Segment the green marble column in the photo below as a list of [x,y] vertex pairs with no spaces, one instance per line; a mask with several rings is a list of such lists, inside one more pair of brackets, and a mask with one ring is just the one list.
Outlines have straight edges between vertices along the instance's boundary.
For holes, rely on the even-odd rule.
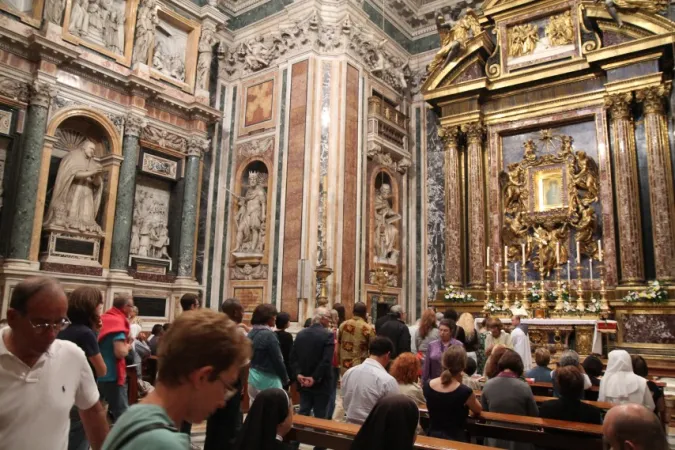
[[209,146],[209,141],[204,139],[192,137],[188,144],[188,153],[185,174],[183,204],[178,261],[178,276],[192,278],[193,267],[193,263],[197,215],[198,213],[197,207],[198,197],[199,169],[201,154],[207,150]]
[[8,253],[8,259],[28,260],[29,258],[39,183],[42,155],[48,118],[48,111],[51,100],[56,96],[57,91],[55,86],[43,81],[35,81],[31,86],[30,104],[27,111],[20,154],[17,160],[19,173],[17,178],[16,199],[11,225],[11,235]]
[[134,115],[129,115],[125,122],[123,142],[123,153],[124,159],[120,167],[112,243],[110,268],[118,270],[126,270],[128,266],[129,250],[133,218],[136,177],[136,167],[140,146],[140,134],[145,125],[144,119]]

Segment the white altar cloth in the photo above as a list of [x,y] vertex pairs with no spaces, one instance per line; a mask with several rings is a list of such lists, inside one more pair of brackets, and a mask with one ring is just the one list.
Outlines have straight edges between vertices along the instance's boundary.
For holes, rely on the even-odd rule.
[[[600,323],[617,324],[617,322],[613,320],[581,319],[570,319],[553,318],[549,319],[522,319],[520,323],[527,325],[544,325],[548,326],[563,325],[594,325],[594,332],[592,350],[593,353],[602,354],[602,335],[598,330],[597,324]],[[475,324],[477,330],[481,321],[482,322],[483,318],[475,318]],[[512,319],[508,318],[501,318],[502,323],[510,323]]]

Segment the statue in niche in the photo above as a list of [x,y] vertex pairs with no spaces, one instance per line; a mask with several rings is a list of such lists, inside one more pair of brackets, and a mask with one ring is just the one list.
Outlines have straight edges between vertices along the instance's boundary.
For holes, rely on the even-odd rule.
[[199,52],[197,68],[197,75],[196,80],[198,89],[207,90],[208,88],[209,75],[213,54],[213,47],[218,41],[215,35],[215,26],[209,22],[206,22],[203,27],[198,48]]
[[153,47],[155,36],[155,28],[159,21],[156,10],[157,9],[156,0],[143,0],[139,9],[136,25],[135,41],[134,45],[132,63],[139,63],[148,64],[150,59],[150,53]]
[[395,222],[401,221],[401,216],[393,211],[391,203],[391,185],[383,183],[376,193],[374,202],[375,222],[375,256],[376,262],[392,264],[397,264],[398,255],[399,251],[395,247],[398,230]]
[[68,30],[72,35],[77,36],[83,37],[87,35],[88,23],[88,15],[86,9],[87,0],[74,0],[72,10],[71,17]]
[[65,0],[47,0],[45,7],[45,19],[48,21],[60,26],[62,19],[65,6]]
[[67,228],[83,232],[102,233],[101,227],[95,221],[100,207],[103,189],[102,167],[95,159],[95,145],[91,140],[85,139],[76,133],[70,133],[71,137],[79,138],[81,142],[62,159],[58,170],[50,205],[43,225],[51,227]]
[[236,243],[233,252],[246,253],[262,253],[264,246],[264,235],[266,220],[267,193],[264,187],[264,174],[256,171],[250,171],[248,178],[248,187],[244,196],[238,197],[239,209],[235,218],[237,229]]

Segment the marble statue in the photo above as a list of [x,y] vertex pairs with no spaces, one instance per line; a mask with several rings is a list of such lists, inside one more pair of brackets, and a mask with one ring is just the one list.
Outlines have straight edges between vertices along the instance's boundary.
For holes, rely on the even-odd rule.
[[134,214],[130,247],[130,255],[162,259],[171,259],[167,251],[170,241],[167,225],[169,194],[157,188],[141,185],[136,189]]
[[237,229],[236,243],[233,252],[248,253],[262,253],[264,245],[263,235],[265,230],[267,201],[267,193],[261,181],[263,174],[255,171],[249,172],[248,183],[248,188],[245,195],[238,198],[239,204],[239,209],[235,218]]
[[134,64],[138,63],[149,64],[151,52],[154,46],[155,34],[155,28],[158,23],[157,8],[156,0],[142,0],[137,17],[135,39],[134,44],[132,61]]
[[88,23],[88,15],[85,7],[88,0],[74,0],[69,24],[68,31],[74,35],[83,37],[87,35]]
[[150,240],[151,246],[150,253],[153,258],[171,259],[168,253],[168,246],[170,242],[170,239],[168,235],[168,229],[165,223],[156,223],[152,228],[150,234]]
[[164,62],[166,58],[165,52],[163,44],[161,40],[157,40],[154,48],[152,62],[152,67],[159,71],[163,72],[165,71]]
[[87,10],[88,22],[87,37],[95,41],[103,42],[103,25],[106,19],[104,16],[106,12],[101,6],[97,0],[90,0]]
[[53,189],[51,200],[44,224],[46,226],[67,228],[83,232],[102,233],[101,227],[95,222],[101,203],[103,188],[102,167],[94,158],[95,144],[87,138],[78,147],[72,150],[61,160]]
[[380,188],[376,193],[374,202],[375,222],[375,242],[374,246],[376,262],[392,264],[397,264],[397,260],[399,251],[395,247],[398,231],[397,227],[394,223],[401,220],[401,215],[394,212],[390,201],[392,197],[390,184],[383,183]]
[[65,0],[48,0],[45,4],[45,19],[48,21],[60,26],[62,19],[65,6]]
[[199,51],[197,67],[197,75],[196,79],[197,89],[207,90],[208,88],[209,76],[213,54],[213,47],[218,41],[215,34],[215,26],[209,22],[205,22],[203,26],[198,48]]
[[124,16],[124,12],[117,9],[113,6],[110,11],[107,20],[104,25],[104,41],[107,49],[119,54],[124,54],[124,24],[125,20]]

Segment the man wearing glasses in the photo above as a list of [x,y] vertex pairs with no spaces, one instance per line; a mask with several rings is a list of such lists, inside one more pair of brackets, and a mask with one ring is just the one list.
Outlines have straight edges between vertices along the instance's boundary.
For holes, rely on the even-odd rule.
[[125,359],[130,350],[132,341],[129,337],[130,327],[128,319],[134,306],[132,297],[128,294],[118,294],[113,301],[113,306],[100,317],[103,324],[98,339],[100,348],[107,370],[106,375],[98,378],[98,385],[101,396],[108,404],[108,414],[114,424],[128,407],[128,397],[126,383],[126,363]]
[[93,449],[99,450],[108,431],[108,427],[93,376],[83,351],[73,343],[56,339],[58,332],[69,324],[67,313],[67,298],[60,284],[53,278],[38,277],[26,279],[14,287],[7,313],[8,327],[0,331],[0,446],[10,449],[43,449],[66,450],[68,446],[69,412],[73,405],[79,408],[84,428]]

